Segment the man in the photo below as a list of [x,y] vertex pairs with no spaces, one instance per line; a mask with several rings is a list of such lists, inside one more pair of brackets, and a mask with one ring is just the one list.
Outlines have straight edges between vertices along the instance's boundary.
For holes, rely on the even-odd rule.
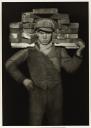
[[[76,70],[77,70],[80,65],[82,60],[81,53],[85,46],[82,42],[77,42],[77,45],[79,45],[79,48],[73,58],[70,57],[67,52],[65,48],[61,47],[55,47],[52,39],[53,35],[53,33],[55,30],[55,26],[54,22],[50,19],[42,19],[38,20],[35,26],[35,30],[37,37],[38,35],[38,39],[35,43],[35,47],[33,48],[28,48],[21,50],[14,55],[10,58],[8,60],[6,63],[6,68],[7,70],[16,81],[22,83],[28,90],[30,94],[30,125],[34,125],[39,126],[37,125],[42,125],[43,118],[46,112],[46,118],[48,122],[48,125],[62,125],[62,87],[61,72],[61,68],[63,68],[68,72],[70,73]],[[28,69],[29,67],[30,78],[26,78],[22,73],[23,72],[18,69],[18,65],[22,64],[25,61],[27,61]]]

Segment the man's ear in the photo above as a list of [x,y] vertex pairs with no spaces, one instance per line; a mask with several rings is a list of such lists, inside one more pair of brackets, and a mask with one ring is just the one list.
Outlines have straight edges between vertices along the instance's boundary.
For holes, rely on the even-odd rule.
[[39,38],[38,37],[38,32],[37,31],[34,33],[35,37]]
[[35,35],[38,36],[38,31],[35,31]]

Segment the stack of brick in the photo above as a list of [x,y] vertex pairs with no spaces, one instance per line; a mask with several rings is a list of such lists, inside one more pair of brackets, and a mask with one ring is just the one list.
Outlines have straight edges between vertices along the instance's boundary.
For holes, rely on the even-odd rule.
[[[36,20],[40,18],[38,15],[38,14],[40,15],[51,14],[50,18],[54,20],[56,22],[57,26],[56,28],[57,28],[54,34],[55,45],[57,46],[61,46],[62,45],[69,48],[73,48],[73,43],[77,43],[75,42],[79,41],[78,33],[79,27],[79,23],[71,23],[70,18],[68,14],[62,14],[58,13],[58,9],[56,8],[49,8],[45,9],[41,8],[43,9],[33,9],[33,11],[31,12],[26,12],[22,14],[21,18],[21,22],[13,23],[10,24],[10,42],[13,43],[18,43],[17,45],[18,47],[18,44],[22,43],[22,44],[26,43],[28,44],[32,44],[37,38],[34,32],[34,27],[36,23]],[[78,48],[76,46],[76,45],[74,47]]]
[[35,15],[31,12],[26,12],[24,13],[23,13],[21,18],[21,22],[11,23],[10,26],[10,42],[13,43],[27,43],[31,44],[36,38],[35,34],[34,33],[34,26],[36,19],[40,18],[39,17]]
[[38,9],[33,9],[33,14],[57,14],[58,13],[58,9],[56,8],[40,8]]
[[68,38],[77,38],[78,37],[77,34],[78,36],[79,23],[72,23],[70,22],[70,18],[68,14],[56,14],[51,17],[52,19],[57,21],[58,23],[58,29],[57,34],[60,34],[60,37],[57,37],[61,39]]
[[66,46],[66,48],[71,48],[72,45],[72,48],[76,48],[78,47],[74,44],[78,41],[79,41],[78,30],[79,32],[79,23],[71,23],[70,18],[68,14],[61,14],[57,13],[59,14],[54,14],[51,18],[57,22],[58,24],[58,28],[56,32],[56,40],[54,41],[56,41],[55,45],[57,46],[61,46],[63,43],[63,46]]

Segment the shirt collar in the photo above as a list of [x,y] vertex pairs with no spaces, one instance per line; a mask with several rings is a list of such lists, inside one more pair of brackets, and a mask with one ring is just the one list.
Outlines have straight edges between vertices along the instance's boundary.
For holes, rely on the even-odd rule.
[[47,45],[43,45],[38,41],[36,42],[35,43],[35,48],[38,50],[43,49],[41,50],[50,49],[53,45],[53,41],[52,41],[48,44]]

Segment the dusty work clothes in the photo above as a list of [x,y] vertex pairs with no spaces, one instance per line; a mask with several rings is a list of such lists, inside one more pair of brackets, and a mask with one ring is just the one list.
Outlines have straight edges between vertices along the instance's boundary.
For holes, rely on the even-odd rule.
[[58,86],[51,89],[41,90],[43,89],[35,87],[33,90],[31,90],[30,108],[31,106],[30,113],[30,125],[34,125],[39,126],[37,125],[42,125],[43,119],[44,119],[44,115],[46,114],[47,124],[50,125],[62,125],[62,87],[60,85],[56,85]]
[[31,98],[30,103],[30,125],[42,125],[42,121],[43,117],[46,111],[47,115],[47,119],[50,125],[60,125],[62,122],[62,117],[61,119],[62,111],[62,85],[60,71],[61,73],[61,68],[63,68],[68,72],[72,72],[76,70],[79,66],[81,62],[81,59],[75,56],[72,58],[70,57],[65,49],[66,48],[61,48],[55,47],[53,44],[51,51],[46,55],[38,49],[36,47],[34,48],[30,48],[24,49],[18,52],[9,59],[6,64],[6,67],[9,72],[15,80],[22,83],[22,81],[27,77],[18,69],[18,65],[19,65],[25,61],[27,61],[28,66],[30,75],[30,77],[32,80],[34,84],[34,86],[33,90],[30,91]]

